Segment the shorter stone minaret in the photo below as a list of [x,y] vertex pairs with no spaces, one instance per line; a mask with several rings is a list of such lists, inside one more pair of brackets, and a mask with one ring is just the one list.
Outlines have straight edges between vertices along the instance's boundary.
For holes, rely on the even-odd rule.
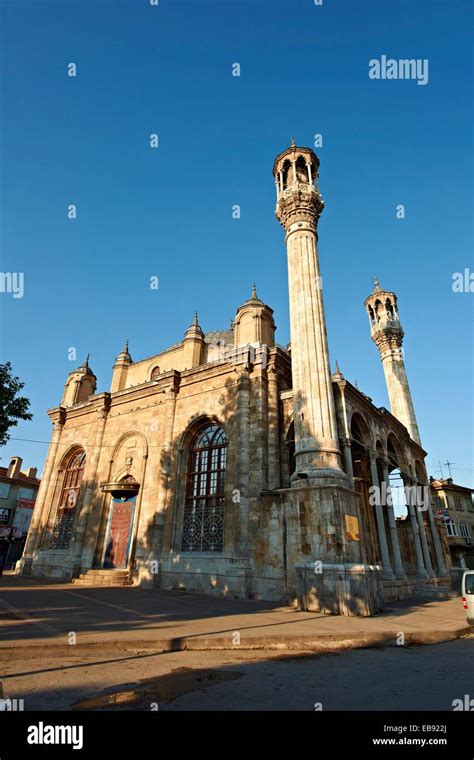
[[112,393],[122,390],[126,387],[127,375],[129,366],[133,363],[133,361],[128,349],[128,340],[127,340],[123,349],[117,357],[113,369],[111,389]]
[[183,357],[185,368],[189,369],[201,365],[205,342],[204,337],[204,333],[199,323],[198,314],[196,310],[193,322],[185,333],[183,341]]
[[412,439],[421,446],[421,442],[405,367],[402,347],[404,332],[399,319],[396,294],[381,288],[377,278],[375,276],[373,293],[364,301],[371,328],[371,336],[379,351],[384,370],[391,411],[394,416],[402,422],[408,430]]
[[96,392],[96,378],[89,365],[89,354],[86,359],[82,365],[70,373],[66,382],[61,403],[61,406],[66,407],[85,401]]
[[273,317],[273,310],[258,297],[256,290],[256,286],[254,283],[250,298],[242,305],[238,308],[235,319],[233,323],[234,335],[234,342],[236,347],[248,345],[265,344],[270,347],[274,346],[275,323]]

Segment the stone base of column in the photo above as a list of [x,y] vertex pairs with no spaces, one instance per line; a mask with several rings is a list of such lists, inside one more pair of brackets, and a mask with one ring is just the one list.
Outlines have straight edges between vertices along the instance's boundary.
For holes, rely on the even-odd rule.
[[15,569],[15,575],[23,575],[28,576],[32,574],[32,570],[33,558],[29,557],[22,556],[16,564]]
[[290,481],[292,487],[302,487],[313,486],[318,487],[322,481],[330,481],[335,485],[339,485],[353,490],[353,485],[352,480],[343,470],[329,467],[303,470],[296,470],[292,475]]
[[365,526],[360,523],[357,496],[352,483],[343,471],[319,470],[314,478],[293,480],[290,488],[280,490],[282,509],[285,519],[285,533],[287,537],[284,554],[288,592],[295,590],[302,609],[330,612],[347,615],[371,615],[383,608],[382,569],[378,564],[373,566],[363,562],[362,547]]
[[304,564],[296,565],[298,605],[302,610],[351,616],[370,616],[384,610],[384,603],[381,567],[358,564],[329,564],[323,563],[320,572],[315,572],[313,564]]
[[341,452],[337,445],[337,442],[330,439],[318,439],[318,441],[311,437],[307,437],[297,441],[295,455],[295,472],[293,477],[314,478],[320,477],[320,473],[332,473],[336,475],[345,474],[341,466]]
[[403,568],[399,569],[395,568],[395,578],[398,580],[406,580],[407,578],[407,576]]
[[416,577],[426,579],[430,577],[428,573],[425,569],[418,568],[416,573]]

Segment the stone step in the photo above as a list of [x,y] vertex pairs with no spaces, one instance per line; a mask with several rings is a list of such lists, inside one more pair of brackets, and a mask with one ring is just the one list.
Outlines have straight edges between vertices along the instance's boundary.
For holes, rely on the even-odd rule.
[[92,587],[128,586],[132,586],[133,582],[130,578],[130,574],[128,570],[124,569],[106,569],[102,568],[96,569],[88,569],[85,573],[81,573],[78,578],[73,579],[73,584]]
[[85,579],[91,582],[99,582],[103,581],[108,582],[114,582],[123,580],[127,580],[129,578],[129,574],[123,575],[99,576],[93,576],[86,574],[80,574],[78,577],[81,579]]
[[126,569],[117,569],[113,568],[109,569],[105,569],[101,568],[102,569],[89,569],[84,573],[82,575],[94,576],[103,577],[119,576],[123,575],[124,576],[128,576],[130,572]]
[[76,578],[72,580],[72,584],[78,585],[94,587],[126,586],[133,586],[133,581],[127,578],[121,579],[91,579],[85,578]]

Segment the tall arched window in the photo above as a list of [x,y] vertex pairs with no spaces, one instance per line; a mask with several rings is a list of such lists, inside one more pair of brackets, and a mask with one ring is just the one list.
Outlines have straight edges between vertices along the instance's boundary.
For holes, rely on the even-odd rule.
[[76,509],[77,500],[84,472],[86,456],[84,450],[79,450],[72,455],[67,465],[63,480],[58,509],[51,535],[50,548],[57,549],[67,549],[69,546]]
[[215,552],[223,552],[225,491],[225,476],[228,439],[224,430],[217,425],[210,424],[200,429],[195,436],[190,447],[182,539],[182,551]]

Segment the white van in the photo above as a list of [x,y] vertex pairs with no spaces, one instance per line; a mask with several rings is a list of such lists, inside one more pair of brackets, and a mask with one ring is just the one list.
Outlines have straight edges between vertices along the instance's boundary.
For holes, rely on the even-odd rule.
[[468,570],[464,572],[462,580],[462,599],[464,608],[467,612],[467,620],[470,625],[474,627],[474,570]]

